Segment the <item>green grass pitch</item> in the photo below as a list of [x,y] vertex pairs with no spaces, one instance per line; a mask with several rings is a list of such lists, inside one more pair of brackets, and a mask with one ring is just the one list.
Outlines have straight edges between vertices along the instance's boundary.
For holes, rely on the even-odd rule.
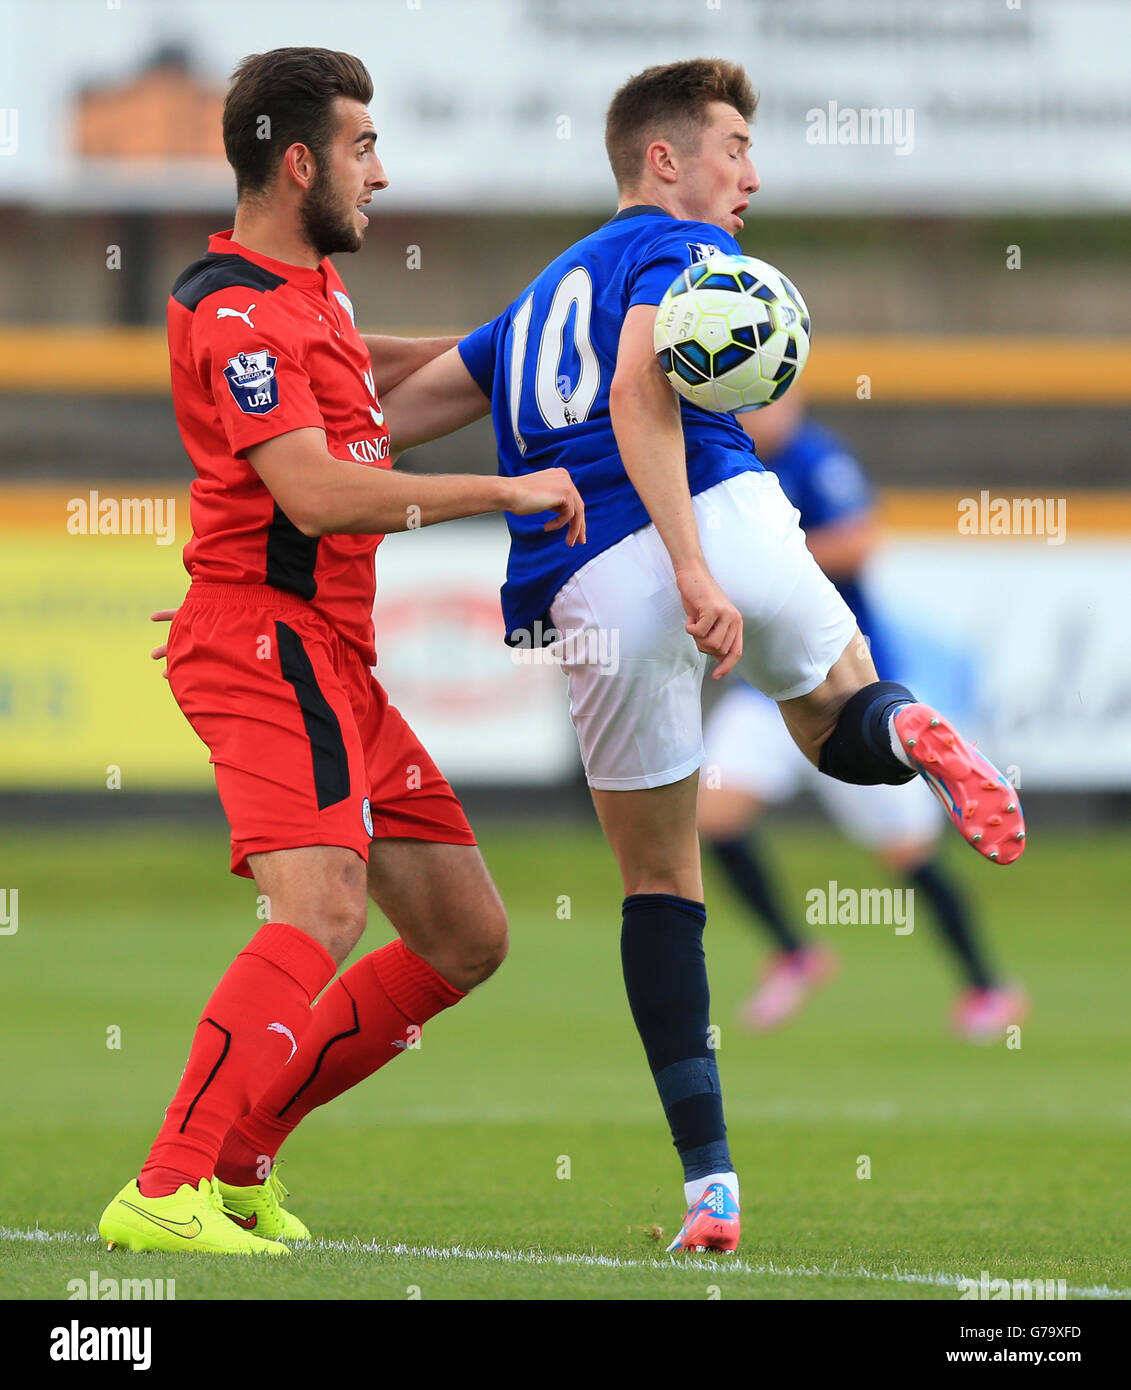
[[[947,858],[975,891],[997,955],[1030,988],[1035,1004],[1017,1048],[961,1044],[945,1030],[955,982],[921,906],[909,937],[877,925],[824,928],[843,954],[843,974],[785,1031],[754,1040],[732,1023],[756,969],[756,940],[718,880],[709,880],[708,956],[732,1149],[743,1183],[744,1244],[737,1258],[665,1257],[663,1245],[683,1214],[680,1172],[625,1001],[619,966],[619,880],[596,828],[484,829],[481,842],[511,913],[512,955],[494,980],[426,1027],[421,1045],[304,1123],[284,1151],[293,1206],[323,1242],[279,1262],[107,1253],[93,1235],[102,1206],[139,1166],[175,1086],[198,1011],[223,968],[255,928],[253,886],[229,877],[221,832],[156,826],[6,834],[3,885],[19,889],[17,933],[0,936],[0,1114],[0,1297],[66,1299],[73,1278],[175,1278],[175,1298],[955,1299],[957,1277],[1065,1278],[1071,1297],[1128,1297],[1127,1071],[1126,986],[1131,958],[1125,911],[1127,835],[1033,833],[1025,859],[1009,869],[993,868],[953,842]],[[777,825],[770,842],[800,914],[809,887],[884,885],[871,860],[828,833]],[[374,908],[366,943],[371,950],[392,934]]]

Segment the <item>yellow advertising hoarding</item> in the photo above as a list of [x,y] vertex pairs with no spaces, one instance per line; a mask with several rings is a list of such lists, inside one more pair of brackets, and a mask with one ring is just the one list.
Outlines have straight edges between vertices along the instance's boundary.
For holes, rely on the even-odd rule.
[[167,486],[128,484],[85,490],[78,486],[0,490],[0,787],[147,790],[171,787],[203,788],[213,784],[207,751],[179,712],[150,650],[164,639],[165,627],[149,621],[152,610],[177,606],[188,585],[180,554],[188,536],[188,494],[173,494]]
[[[200,790],[213,786],[207,751],[182,717],[150,652],[167,630],[149,621],[151,610],[178,605],[188,585],[180,555],[188,533],[188,496],[159,486],[103,486],[93,492],[71,487],[0,489],[0,790]],[[1131,786],[1131,725],[1126,717],[1131,665],[1119,638],[1131,556],[1131,493],[1075,493],[1056,499],[1056,535],[997,535],[994,500],[985,490],[969,498],[943,490],[884,493],[881,507],[889,538],[873,577],[886,609],[898,611],[912,594],[917,617],[906,625],[936,638],[949,620],[958,621],[972,671],[980,672],[985,728],[1024,761],[1031,786]],[[382,551],[377,614],[380,677],[449,776],[477,782],[562,779],[572,775],[577,753],[557,670],[521,670],[502,641],[497,589],[505,567],[506,530],[461,523],[390,537]],[[1013,594],[1010,622],[1001,624],[983,596],[1008,591]],[[970,507],[987,523],[979,528],[959,524]],[[534,754],[515,759],[516,739]],[[1076,655],[1060,651],[1071,631]]]

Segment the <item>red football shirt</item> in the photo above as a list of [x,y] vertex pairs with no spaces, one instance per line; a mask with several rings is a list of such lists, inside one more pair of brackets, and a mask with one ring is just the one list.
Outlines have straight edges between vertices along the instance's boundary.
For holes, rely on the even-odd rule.
[[283,513],[244,455],[250,447],[304,426],[324,429],[332,456],[370,466],[390,468],[389,437],[375,389],[370,356],[354,324],[352,304],[329,257],[315,270],[277,261],[232,242],[230,229],[211,236],[208,253],[177,277],[167,308],[173,403],[182,440],[196,471],[190,509],[193,536],[184,550],[184,563],[193,580],[246,585],[266,584],[304,596],[373,665],[375,660],[372,614],[375,586],[374,555],[382,535],[304,536]]

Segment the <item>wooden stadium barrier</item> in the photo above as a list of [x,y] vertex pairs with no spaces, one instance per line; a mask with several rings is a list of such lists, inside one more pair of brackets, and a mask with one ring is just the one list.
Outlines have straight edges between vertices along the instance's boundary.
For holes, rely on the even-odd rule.
[[[0,537],[33,532],[44,534],[66,530],[67,504],[73,499],[86,500],[92,491],[104,498],[153,495],[174,498],[179,522],[177,549],[188,537],[189,498],[187,490],[163,480],[154,481],[134,480],[100,484],[84,479],[73,483],[19,484],[0,485]],[[913,533],[958,534],[959,504],[968,497],[979,503],[978,489],[933,487],[920,489],[881,489],[879,493],[880,518],[885,529],[892,534]],[[1072,536],[1131,535],[1131,490],[1076,489],[1056,494],[1062,502]],[[993,494],[1010,500],[1023,492],[1048,494],[1048,488],[998,488]]]
[[[949,403],[1057,407],[1131,404],[1131,339],[1073,339],[1069,360],[1046,339],[1031,337],[818,336],[804,376],[808,398],[814,404],[840,404],[866,398],[877,404],[942,404]],[[0,392],[70,394],[164,394],[169,388],[167,345],[163,328],[24,327],[0,329]],[[397,331],[421,337],[436,330],[419,327]]]
[[995,488],[983,503],[980,489],[971,488],[881,489],[880,494],[880,515],[884,527],[891,533],[924,532],[958,534],[959,503],[970,498],[983,513],[1000,497],[1011,503],[1015,496],[1037,496],[1063,502],[1068,532],[1073,537],[1091,536],[1131,535],[1131,491],[1111,490],[1055,490],[1047,483]]

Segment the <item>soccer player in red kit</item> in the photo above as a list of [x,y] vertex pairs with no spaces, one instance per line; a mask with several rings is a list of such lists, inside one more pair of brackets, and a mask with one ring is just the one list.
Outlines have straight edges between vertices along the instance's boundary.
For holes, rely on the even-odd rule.
[[[368,111],[373,83],[360,59],[323,49],[286,48],[247,58],[237,68],[223,111],[225,150],[236,174],[238,205],[234,228],[211,237],[207,253],[178,277],[167,308],[173,397],[180,434],[197,473],[191,489],[192,538],[184,554],[192,585],[169,630],[168,677],[177,703],[208,748],[231,831],[233,872],[254,879],[271,917],[237,956],[203,1009],[179,1086],[142,1171],[107,1206],[98,1229],[112,1248],[286,1254],[282,1239],[309,1239],[271,1168],[278,1148],[300,1119],[398,1055],[409,1034],[491,974],[506,954],[504,910],[452,789],[374,678],[374,553],[384,533],[492,511],[553,514],[547,526],[584,541],[584,509],[565,469],[519,477],[405,477],[391,472],[394,453],[444,431],[414,432],[412,419],[385,418],[378,397],[456,340],[362,337],[330,254],[360,249],[367,220],[360,209],[386,184]],[[398,939],[358,961],[327,987],[365,929],[367,892],[394,925]]]

